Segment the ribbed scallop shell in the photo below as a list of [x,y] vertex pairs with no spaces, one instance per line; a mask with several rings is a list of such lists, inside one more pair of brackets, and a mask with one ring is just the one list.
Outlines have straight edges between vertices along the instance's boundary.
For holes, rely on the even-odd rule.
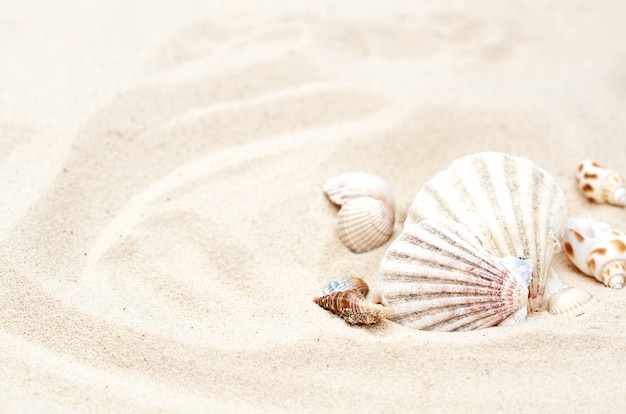
[[481,238],[493,253],[500,257],[508,256],[523,257],[532,261],[534,270],[530,288],[529,311],[538,310],[543,303],[547,285],[552,289],[564,288],[550,268],[552,257],[561,250],[559,241],[563,233],[567,214],[567,206],[563,191],[550,174],[526,159],[493,152],[486,152],[466,156],[453,162],[448,169],[439,173],[418,192],[410,208],[405,225],[425,220],[451,220],[465,225],[474,234]]
[[361,172],[351,172],[342,174],[331,179],[323,185],[323,191],[331,202],[337,205],[342,206],[352,199],[359,197],[370,197],[385,201],[390,205],[392,209],[395,207],[395,200],[389,184],[379,177],[375,175]]
[[380,303],[374,303],[366,300],[365,297],[369,289],[368,285],[362,278],[352,277],[341,277],[334,279],[325,286],[322,292],[323,296],[314,298],[314,302],[323,308],[341,317],[347,322],[351,324],[366,325],[374,324],[389,316],[390,312],[389,308]]
[[586,198],[597,203],[606,203],[621,206],[626,206],[626,183],[624,178],[615,171],[604,167],[590,160],[583,160],[579,162],[576,177],[578,187]]
[[567,229],[563,238],[565,249],[569,258],[579,270],[588,276],[592,276],[605,285],[614,289],[620,289],[624,286],[626,277],[626,235],[622,232],[612,228],[608,224],[595,221],[590,216],[586,219],[569,219],[567,223]]
[[338,216],[338,234],[341,241],[351,250],[356,253],[366,252],[380,246],[388,240],[393,232],[395,217],[394,211],[392,207],[384,201],[369,197],[358,197],[349,201],[341,207]]
[[548,304],[548,311],[552,314],[566,316],[578,316],[584,313],[593,306],[596,300],[591,294],[581,289],[573,287],[568,287],[557,292],[552,296]]
[[510,317],[520,321],[526,318],[528,290],[532,269],[530,261],[515,257],[497,258],[464,226],[454,222],[426,220],[416,224],[407,224],[403,232],[389,247],[380,265],[378,287],[390,307],[392,320],[406,326],[416,329],[447,331],[472,330],[498,325]]

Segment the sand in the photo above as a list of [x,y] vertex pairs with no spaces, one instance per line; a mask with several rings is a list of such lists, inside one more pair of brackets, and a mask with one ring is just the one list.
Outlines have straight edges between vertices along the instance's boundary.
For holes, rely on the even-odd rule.
[[354,254],[342,245],[336,234],[336,210],[321,193],[322,183],[338,173],[357,170],[379,174],[392,185],[399,211],[394,236],[399,234],[411,200],[427,180],[462,155],[490,149],[528,158],[552,174],[565,190],[571,216],[592,216],[626,231],[625,209],[588,203],[577,191],[573,177],[577,160],[588,157],[626,173],[626,4],[622,1],[482,1],[410,2],[398,0],[325,2],[293,1],[173,1],[39,2],[30,0],[0,2],[0,395],[1,412],[569,412],[622,412],[626,407],[626,290],[614,291],[579,273],[562,253],[553,261],[563,283],[590,291],[599,303],[580,317],[557,317],[544,312],[533,313],[524,324],[465,333],[417,332],[387,321],[373,328],[352,327],[311,302],[328,279],[354,273],[375,285],[378,266],[388,244],[365,254]]

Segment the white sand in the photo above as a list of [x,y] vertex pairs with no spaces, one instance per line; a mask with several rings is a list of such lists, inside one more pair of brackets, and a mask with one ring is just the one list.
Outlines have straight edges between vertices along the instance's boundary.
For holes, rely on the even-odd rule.
[[330,278],[353,273],[374,282],[384,247],[357,256],[344,247],[335,234],[336,212],[320,191],[325,180],[344,171],[363,170],[379,174],[392,184],[398,204],[397,236],[411,201],[423,183],[457,157],[491,149],[529,158],[554,175],[566,192],[571,216],[592,216],[626,231],[625,209],[588,203],[576,190],[573,176],[577,159],[590,158],[626,172],[626,3],[622,1],[482,1],[414,2],[397,0],[328,2],[292,1],[175,1],[40,2],[29,0],[0,2],[0,356],[0,411],[5,412],[281,412],[623,412],[626,408],[626,290],[613,291],[578,273],[562,253],[554,261],[563,282],[592,292],[600,301],[589,313],[575,318],[536,313],[523,325],[465,333],[416,332],[389,322],[373,328],[356,328],[316,306],[311,300]]

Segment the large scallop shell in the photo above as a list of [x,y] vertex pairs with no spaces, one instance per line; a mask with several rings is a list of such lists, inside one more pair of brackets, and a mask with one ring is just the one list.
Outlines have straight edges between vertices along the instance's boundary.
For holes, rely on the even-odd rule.
[[626,206],[626,183],[624,178],[615,171],[604,167],[590,160],[583,160],[579,162],[576,179],[580,190],[586,198],[597,203],[606,203],[621,206]]
[[497,258],[465,226],[449,221],[434,221],[428,220],[415,224],[407,224],[403,232],[389,247],[380,265],[378,286],[391,310],[391,320],[415,329],[450,331],[479,329],[497,325],[509,318],[519,321],[524,320],[527,312],[528,291],[532,270],[532,262],[516,257]]
[[626,277],[626,234],[616,229],[605,223],[595,221],[590,216],[586,219],[569,219],[567,223],[567,229],[564,236],[564,245],[568,256],[578,269],[588,276],[592,276],[605,285],[614,289],[620,289],[624,286]]
[[368,301],[365,298],[369,290],[367,283],[361,278],[351,276],[349,277],[341,277],[334,279],[325,286],[322,292],[323,296],[314,298],[314,302],[323,308],[341,317],[347,322],[351,324],[366,325],[374,324],[389,316],[390,312],[389,308],[384,303]]
[[384,201],[368,197],[358,197],[347,202],[340,210],[338,216],[338,234],[341,241],[351,250],[356,253],[366,252],[380,246],[388,240],[393,232],[395,217],[393,208]]
[[530,288],[529,311],[538,310],[555,290],[565,287],[550,268],[553,256],[560,251],[560,239],[563,233],[567,214],[567,206],[563,191],[551,175],[527,159],[494,152],[486,152],[466,156],[453,162],[448,169],[441,172],[428,182],[416,196],[409,210],[405,226],[424,220],[450,220],[463,224],[481,239],[494,254],[500,257],[510,256],[523,257],[532,261],[534,270]]
[[342,206],[352,199],[359,197],[370,197],[385,201],[393,210],[395,206],[395,200],[389,184],[379,177],[375,175],[362,172],[348,172],[332,178],[324,184],[323,191],[331,202],[337,205]]

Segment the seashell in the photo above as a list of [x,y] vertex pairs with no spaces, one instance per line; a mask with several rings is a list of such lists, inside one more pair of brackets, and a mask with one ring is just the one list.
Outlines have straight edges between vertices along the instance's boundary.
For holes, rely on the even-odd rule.
[[498,258],[489,251],[480,240],[464,226],[450,221],[428,220],[413,224],[407,224],[403,232],[389,247],[381,263],[379,273],[379,287],[391,310],[390,319],[403,325],[416,329],[444,331],[455,331],[479,329],[497,325],[510,318],[518,322],[525,320],[528,298],[528,289],[532,272],[532,262],[518,257]]
[[576,179],[579,189],[588,200],[598,203],[606,203],[621,206],[626,206],[626,183],[624,178],[615,171],[601,166],[593,161],[587,160],[583,160],[579,162]]
[[369,287],[363,279],[353,276],[342,276],[344,277],[339,277],[332,280],[326,285],[322,291],[323,296],[329,295],[336,292],[341,292],[352,289],[358,289],[365,298],[369,291]]
[[323,190],[331,202],[340,206],[338,226],[338,231],[341,241],[351,250],[356,253],[366,252],[378,247],[386,242],[392,234],[395,221],[395,201],[389,185],[383,180],[377,176],[365,173],[345,173],[330,180],[323,186]]
[[337,205],[342,206],[352,199],[359,197],[369,197],[384,201],[390,206],[392,210],[395,208],[395,200],[390,187],[386,182],[376,175],[360,172],[351,172],[342,174],[331,179],[323,185],[323,191],[331,202]]
[[587,275],[592,276],[605,285],[614,289],[620,289],[624,286],[626,277],[626,234],[618,230],[611,228],[608,224],[596,221],[590,216],[586,219],[569,219],[567,223],[567,229],[564,236],[564,245],[568,256],[578,269]]
[[560,251],[560,239],[563,233],[567,216],[567,205],[563,191],[551,175],[527,159],[494,152],[485,152],[466,156],[455,161],[446,169],[427,182],[416,196],[409,210],[404,226],[424,220],[450,220],[464,225],[484,242],[487,248],[499,257],[523,257],[531,261],[534,269],[530,286],[529,311],[540,310],[546,303],[553,291],[566,287],[558,279],[555,272],[550,268],[553,256]]
[[369,302],[365,298],[369,288],[366,282],[360,278],[352,277],[341,277],[329,282],[323,290],[323,296],[314,298],[314,302],[323,308],[341,317],[347,322],[351,324],[364,325],[368,325],[377,323],[381,320],[388,317],[390,312],[388,308],[380,303]]
[[568,287],[557,292],[552,296],[548,304],[548,311],[552,314],[566,316],[578,316],[584,313],[595,304],[596,300],[592,295],[584,290],[574,287]]
[[351,200],[341,207],[338,216],[338,234],[341,241],[351,250],[356,253],[366,252],[378,247],[383,244],[389,239],[393,232],[395,217],[393,208],[384,201],[369,197],[359,197]]

